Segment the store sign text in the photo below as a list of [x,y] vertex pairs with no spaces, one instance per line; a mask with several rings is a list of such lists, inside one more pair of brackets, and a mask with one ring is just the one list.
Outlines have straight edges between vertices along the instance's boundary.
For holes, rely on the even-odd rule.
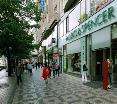
[[94,20],[90,20],[84,24],[79,28],[78,28],[71,33],[66,39],[66,41],[70,41],[75,39],[79,36],[81,36],[81,35],[86,33],[87,32],[88,32],[97,27],[103,25],[103,24],[108,22],[114,18],[116,16],[112,13],[114,13],[114,9],[113,6],[109,8],[101,13],[102,14],[97,15],[97,16]]

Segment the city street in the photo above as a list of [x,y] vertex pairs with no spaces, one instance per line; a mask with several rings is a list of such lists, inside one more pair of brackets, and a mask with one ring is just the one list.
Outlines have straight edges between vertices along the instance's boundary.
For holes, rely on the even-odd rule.
[[60,77],[53,78],[49,79],[49,81],[47,85],[46,85],[41,77],[41,71],[40,69],[36,70],[34,68],[33,73],[33,75],[31,76],[27,73],[24,74],[23,79],[23,84],[20,84],[20,86],[17,86],[14,78],[8,78],[5,70],[2,70],[0,73],[1,77],[0,78],[0,104],[116,104],[117,102],[117,89],[115,88],[113,88],[108,91],[103,90],[97,83],[95,84],[90,84],[90,82],[89,82],[86,84],[82,84],[81,79],[81,78],[65,74],[61,74]]
[[[89,81],[89,84],[82,84],[81,79],[81,78],[65,74],[61,74],[60,77],[53,78],[49,79],[49,81],[47,85],[46,85],[41,77],[41,72],[40,68],[39,70],[33,70],[33,75],[31,76],[29,76],[26,72],[23,78],[23,85],[18,86],[15,92],[13,102],[12,104],[116,104],[117,102],[117,89],[115,88],[112,89],[108,91],[105,91],[101,88],[100,87],[94,88],[94,86],[91,86]],[[97,86],[99,85],[94,85]],[[4,104],[3,102],[2,104]]]
[[[117,104],[117,0],[0,0],[0,104]],[[40,67],[43,66],[43,71]],[[50,72],[52,68],[52,75]],[[48,78],[48,80],[44,80]]]

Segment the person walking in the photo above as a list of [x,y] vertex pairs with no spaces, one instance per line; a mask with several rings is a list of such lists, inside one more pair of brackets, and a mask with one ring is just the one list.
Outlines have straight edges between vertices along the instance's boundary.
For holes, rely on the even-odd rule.
[[87,82],[87,71],[88,69],[86,65],[86,64],[85,60],[83,63],[83,67],[82,78],[82,82]]
[[57,76],[59,76],[60,65],[59,64],[55,64],[55,71]]
[[32,71],[33,67],[31,63],[31,61],[27,64],[27,68],[30,74],[31,75],[32,75]]
[[43,67],[42,68],[42,76],[45,81],[46,85],[48,83],[49,73],[50,75],[49,70],[46,63],[45,63]]
[[38,62],[35,63],[36,70],[37,70],[39,66],[38,67]]
[[55,63],[56,62],[52,62],[52,67],[53,75],[54,79],[56,75]]
[[21,62],[19,62],[17,67],[16,70],[17,83],[19,85],[21,82],[22,84],[22,80],[23,68]]

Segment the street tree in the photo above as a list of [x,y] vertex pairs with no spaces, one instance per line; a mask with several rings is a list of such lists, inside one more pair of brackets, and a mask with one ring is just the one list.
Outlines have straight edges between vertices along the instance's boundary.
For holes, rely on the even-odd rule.
[[[41,13],[38,7],[39,6],[34,4],[36,3],[32,2],[32,0],[28,0],[28,2],[26,2],[23,0],[0,0],[0,55],[5,55],[7,57],[8,63],[8,74],[10,77],[11,73],[11,69],[10,64],[11,58],[16,58],[14,57],[22,58],[26,58],[30,56],[30,52],[35,48],[35,45],[33,43],[33,34],[29,34],[29,32],[30,28],[34,27],[39,28],[39,22],[41,18],[40,17]],[[36,24],[32,26],[29,23],[29,21],[35,21]]]

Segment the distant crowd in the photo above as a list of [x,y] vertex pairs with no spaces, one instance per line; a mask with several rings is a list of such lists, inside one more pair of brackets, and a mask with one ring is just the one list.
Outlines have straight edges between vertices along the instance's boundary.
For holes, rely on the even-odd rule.
[[42,76],[41,76],[47,85],[48,81],[48,78],[51,78],[53,76],[54,79],[56,76],[59,76],[60,70],[60,65],[56,63],[54,63],[47,65],[47,63],[43,63],[45,64],[37,62],[33,63],[31,60],[27,61],[23,61],[22,60],[18,61],[18,62],[14,69],[14,72],[16,76],[18,86],[21,82],[22,84],[22,76],[25,70],[25,72],[27,72],[31,77],[33,73],[32,72],[33,69],[37,70],[38,69],[42,69]]

